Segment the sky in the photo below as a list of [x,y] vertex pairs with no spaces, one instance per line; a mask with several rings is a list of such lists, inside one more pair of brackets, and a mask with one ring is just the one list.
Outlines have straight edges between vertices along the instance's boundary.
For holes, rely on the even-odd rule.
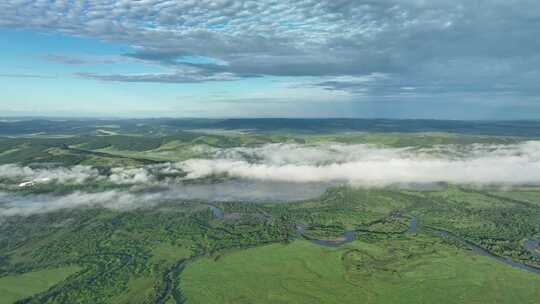
[[536,0],[270,0],[247,1],[225,0],[1,0],[0,5],[0,116],[151,117],[334,117],[464,119],[540,119],[540,3]]

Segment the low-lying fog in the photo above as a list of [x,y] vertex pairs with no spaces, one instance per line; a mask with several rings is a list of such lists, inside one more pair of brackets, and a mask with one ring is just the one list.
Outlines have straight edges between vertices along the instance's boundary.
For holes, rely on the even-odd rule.
[[104,207],[114,209],[131,209],[154,206],[161,202],[168,201],[181,202],[187,200],[196,200],[220,202],[232,201],[251,202],[279,202],[298,201],[321,196],[330,185],[326,183],[304,183],[296,184],[280,182],[269,182],[249,180],[226,180],[219,183],[209,183],[163,186],[155,188],[145,188],[138,186],[121,190],[109,190],[95,193],[78,191],[70,194],[61,196],[48,194],[32,195],[19,195],[14,193],[0,192],[0,216],[25,215],[48,212],[66,208],[89,207]]
[[540,180],[540,142],[531,141],[516,145],[493,145],[437,146],[433,148],[379,148],[368,145],[354,145],[332,144],[311,146],[282,144],[269,145],[258,148],[241,148],[226,150],[216,150],[214,159],[194,159],[183,162],[180,166],[187,174],[187,178],[198,178],[218,174],[225,174],[229,176],[250,179],[292,182],[342,182],[360,186],[383,186],[399,183],[430,183],[443,182],[459,184],[476,184],[480,185],[495,184],[538,184]]
[[[331,143],[309,145],[289,144],[273,144],[248,148],[217,149],[206,146],[194,147],[195,152],[212,157],[136,168],[116,168],[105,170],[86,166],[62,167],[23,167],[15,165],[0,165],[0,182],[4,191],[0,195],[0,215],[29,214],[82,206],[101,206],[113,208],[131,208],[152,205],[165,200],[247,201],[264,202],[296,201],[319,196],[331,185],[342,184],[365,187],[414,184],[418,185],[442,182],[460,184],[513,186],[524,184],[540,185],[540,141],[530,141],[513,145],[484,145],[478,144],[463,146],[446,145],[427,148],[386,148],[369,145],[350,145]],[[25,194],[17,194],[20,189],[31,188],[41,184],[53,187],[68,184],[74,187],[93,184],[103,183],[114,189],[97,193],[78,190],[62,196]]]

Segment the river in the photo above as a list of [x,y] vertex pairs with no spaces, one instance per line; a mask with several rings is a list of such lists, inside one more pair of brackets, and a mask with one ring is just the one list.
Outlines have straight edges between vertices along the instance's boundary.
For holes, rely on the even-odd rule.
[[224,213],[221,209],[214,205],[209,205],[207,206],[211,209],[213,216],[217,219],[223,219],[224,217]]
[[432,227],[426,227],[435,233],[439,235],[459,242],[465,245],[469,248],[474,252],[479,255],[489,257],[497,261],[511,266],[517,268],[533,273],[540,275],[540,268],[528,265],[506,258],[496,255],[481,247],[469,241],[446,230],[441,229]]
[[[496,255],[481,247],[461,237],[454,234],[449,231],[438,228],[427,226],[427,228],[439,235],[459,242],[465,245],[477,254],[491,258],[501,263],[533,273],[540,275],[540,268],[538,267],[528,265],[506,258]],[[334,239],[313,239],[306,236],[305,231],[308,226],[304,224],[296,224],[296,230],[298,235],[308,240],[317,245],[329,247],[338,247],[354,241],[357,236],[357,230],[352,230],[346,231],[341,237]],[[524,249],[530,252],[537,257],[540,257],[540,253],[536,249],[540,244],[540,240],[528,240],[523,245]],[[418,222],[416,217],[412,217],[406,234],[417,234]],[[223,211],[214,205],[208,205],[216,219],[223,219],[224,215]]]
[[540,258],[540,240],[528,240],[524,242],[523,248],[528,251],[534,256]]

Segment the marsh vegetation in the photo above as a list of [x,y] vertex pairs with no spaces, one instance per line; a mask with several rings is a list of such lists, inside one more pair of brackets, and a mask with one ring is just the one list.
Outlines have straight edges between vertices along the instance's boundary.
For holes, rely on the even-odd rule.
[[[539,298],[540,275],[528,269],[540,269],[540,258],[537,248],[540,237],[540,189],[535,169],[538,164],[538,145],[534,138],[423,133],[314,133],[252,132],[214,133],[186,131],[171,132],[170,125],[157,135],[129,134],[116,127],[114,134],[69,134],[65,136],[18,136],[0,140],[0,303],[356,303],[360,300],[366,303],[428,302],[447,303],[531,303]],[[451,170],[425,180],[425,172],[404,170],[397,174],[390,169],[424,164],[426,159]],[[495,164],[486,171],[464,171],[467,165]],[[513,182],[508,174],[514,169],[523,173]],[[369,172],[365,163],[376,164]],[[501,175],[493,177],[496,168]],[[479,254],[478,248],[489,254]]]

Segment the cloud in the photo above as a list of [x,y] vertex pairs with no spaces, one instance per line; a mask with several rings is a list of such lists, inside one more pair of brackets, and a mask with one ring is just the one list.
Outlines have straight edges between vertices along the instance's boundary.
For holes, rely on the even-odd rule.
[[202,145],[193,148],[198,155],[206,155],[207,159],[192,159],[182,162],[139,167],[113,168],[105,172],[88,166],[60,167],[21,167],[17,165],[0,165],[0,178],[5,183],[15,185],[25,182],[62,184],[68,183],[77,185],[102,182],[114,185],[167,186],[182,184],[184,180],[190,180],[204,178],[214,175],[224,175],[245,180],[280,182],[315,183],[346,183],[363,186],[381,186],[410,183],[430,183],[445,182],[449,183],[486,185],[495,184],[515,185],[524,184],[540,184],[540,141],[530,141],[519,144],[507,145],[443,145],[426,148],[411,147],[397,148],[380,147],[366,144],[351,144],[329,143],[308,145],[296,144],[270,144],[254,147],[242,147],[222,149]]
[[[30,180],[46,183],[90,184],[94,182],[107,182],[115,189],[99,192],[86,192],[78,190],[63,196],[48,194],[41,195],[0,192],[0,216],[27,215],[76,208],[100,207],[121,210],[153,207],[163,202],[214,201],[283,202],[301,200],[318,197],[329,187],[342,184],[364,187],[429,184],[444,182],[453,184],[487,186],[540,185],[540,141],[529,141],[517,144],[503,145],[472,144],[468,145],[442,145],[423,148],[417,147],[392,148],[361,144],[322,143],[318,144],[269,144],[260,146],[223,149],[200,145],[193,148],[198,154],[208,155],[207,159],[194,159],[175,163],[111,169],[104,172],[87,166],[76,166],[68,168],[49,167],[34,168],[11,165],[0,166],[0,179],[5,187],[6,179],[16,182]],[[201,179],[215,175],[225,175],[230,178],[207,182]]]
[[[0,217],[13,216],[25,216],[68,209],[99,207],[117,210],[132,210],[140,208],[151,208],[163,202],[171,202],[180,203],[192,200],[215,202],[243,201],[256,202],[282,202],[302,200],[319,196],[331,185],[318,183],[295,184],[275,182],[264,182],[249,180],[229,180],[221,183],[186,184],[162,185],[157,188],[136,187],[126,190],[115,190],[93,193],[78,191],[67,195],[59,196],[46,194],[42,195],[19,195],[11,193],[0,192]],[[279,193],[275,192],[276,187],[280,189]]]
[[44,56],[45,60],[56,63],[71,65],[95,64],[113,64],[123,60],[121,57],[115,58],[89,57],[91,56],[65,55],[67,54],[48,54]]
[[172,164],[149,165],[142,167],[123,167],[111,168],[110,171],[101,171],[93,167],[80,165],[69,167],[45,166],[36,167],[22,166],[14,164],[8,164],[6,165],[0,165],[0,180],[4,179],[3,183],[17,183],[30,182],[38,184],[46,184],[50,183],[63,184],[67,183],[80,185],[84,183],[107,182],[118,185],[145,184],[152,184],[158,182],[158,175],[163,174],[167,174],[172,176],[181,175],[181,171]]
[[55,76],[51,76],[34,74],[9,74],[3,73],[5,74],[0,74],[0,77],[5,78],[28,78],[47,79],[52,79],[56,78]]
[[[380,100],[412,97],[449,100],[473,96],[487,101],[496,96],[512,96],[507,102],[519,100],[537,101],[540,58],[540,2],[530,0],[519,1],[411,0],[387,0],[373,1],[349,0],[239,1],[235,0],[165,1],[129,1],[99,0],[79,2],[63,1],[33,1],[5,0],[0,3],[0,27],[32,30],[90,37],[106,41],[131,45],[135,50],[123,57],[142,60],[172,69],[189,66],[197,68],[192,73],[178,72],[167,74],[131,74],[99,75],[82,72],[79,76],[108,81],[182,83],[227,80],[257,76],[298,77],[364,77],[378,73],[389,76],[370,83],[320,79],[319,85],[330,90],[340,90]],[[178,62],[186,56],[205,57],[224,64]],[[82,63],[80,59],[55,57],[54,60],[75,64]],[[416,87],[414,91],[403,92],[402,87]]]
[[119,184],[138,184],[142,183],[146,184],[151,183],[156,181],[156,177],[151,174],[147,168],[113,168],[112,173],[109,177],[109,179],[112,183]]
[[242,79],[233,74],[229,73],[206,74],[195,72],[177,72],[175,73],[157,73],[135,74],[107,74],[81,73],[75,74],[80,77],[104,81],[129,82],[140,82],[163,83],[197,83],[213,81],[232,81]]
[[500,184],[508,185],[531,184],[540,184],[540,142],[528,142],[524,144],[500,146],[493,145],[449,146],[441,146],[430,149],[403,149],[379,148],[367,145],[354,145],[350,146],[337,144],[328,146],[272,145],[263,148],[245,149],[240,153],[220,151],[215,154],[221,157],[214,159],[194,159],[183,162],[181,168],[188,173],[187,178],[199,178],[207,176],[225,174],[232,177],[265,181],[296,182],[302,183],[311,182],[342,182],[360,186],[385,186],[395,184],[448,182],[446,183],[483,185]]
[[99,171],[88,166],[76,166],[69,168],[58,167],[56,168],[40,168],[22,167],[12,164],[0,165],[0,179],[16,180],[16,182],[29,181],[33,181],[37,183],[46,183],[50,182],[65,183],[75,183],[80,184],[90,179],[94,180],[100,177]]
[[0,193],[0,216],[29,215],[39,213],[51,212],[63,209],[73,209],[83,207],[104,207],[114,209],[130,209],[142,206],[149,206],[160,198],[161,194],[154,194],[138,195],[131,193],[114,190],[105,192],[93,193],[77,192],[63,196],[42,195],[26,196],[22,196],[5,193]]

